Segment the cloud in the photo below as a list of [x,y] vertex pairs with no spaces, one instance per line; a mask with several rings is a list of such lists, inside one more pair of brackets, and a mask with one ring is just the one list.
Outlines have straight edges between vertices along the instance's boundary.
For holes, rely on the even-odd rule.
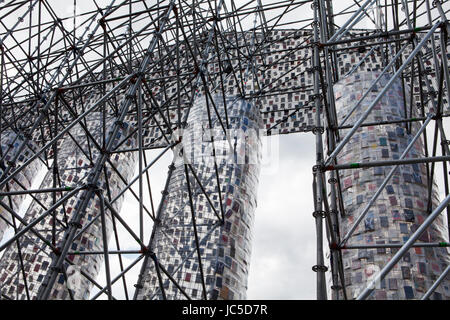
[[258,195],[258,206],[255,217],[253,249],[250,267],[249,280],[248,299],[315,299],[315,275],[311,268],[315,263],[315,224],[312,215],[313,210],[312,191],[312,167],[314,163],[314,138],[309,135],[296,134],[279,137],[279,164],[277,172],[273,174],[261,174]]

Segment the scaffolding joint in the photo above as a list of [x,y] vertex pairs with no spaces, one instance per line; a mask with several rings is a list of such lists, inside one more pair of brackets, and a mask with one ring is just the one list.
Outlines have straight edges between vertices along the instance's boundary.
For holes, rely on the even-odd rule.
[[436,121],[437,120],[441,120],[442,118],[442,114],[441,114],[435,113],[437,114],[433,114],[431,117],[431,119]]
[[69,227],[70,226],[76,229],[81,229],[82,227],[81,223],[80,223],[76,221],[70,221],[69,223]]
[[156,258],[156,254],[151,250],[150,249],[150,248],[146,246],[142,246],[140,252],[143,255],[147,257],[149,257],[153,259],[154,261]]
[[440,22],[439,27],[444,34],[447,34],[447,26],[449,22],[448,21],[446,17],[446,20]]
[[209,20],[208,18],[208,22],[212,21],[216,21],[219,22],[223,19],[219,17],[215,14],[213,14],[213,15]]
[[338,243],[334,242],[332,244],[331,242],[329,246],[330,250],[339,251],[341,250],[341,248]]
[[103,146],[100,150],[100,153],[103,155],[109,155],[112,153],[104,147]]
[[312,169],[313,171],[313,173],[321,172],[325,172],[325,166],[322,164],[318,164],[320,165],[314,165]]
[[[53,252],[56,256],[60,256],[62,254],[61,250],[62,249],[58,247],[54,247],[52,251],[53,251]],[[63,271],[60,271],[61,269],[62,268],[52,267],[51,270],[61,273]]]
[[12,161],[8,160],[6,162],[9,167],[14,168],[16,167],[16,163]]
[[70,46],[67,51],[73,51],[75,53],[79,53],[80,51],[80,50],[77,46],[73,44],[73,45]]
[[420,74],[421,76],[425,76],[433,73],[433,72],[431,68],[426,68],[422,70],[421,69]]
[[[333,177],[331,178],[329,178],[328,181],[329,184],[336,184],[338,182],[337,178]],[[328,166],[324,168],[325,171],[329,171],[329,167],[333,167],[332,166]]]
[[315,135],[319,134],[323,134],[324,132],[324,127],[313,127],[312,129],[312,133]]
[[338,210],[334,209],[332,209],[329,211],[330,215],[336,215],[337,217],[338,212],[339,214]]
[[427,91],[427,95],[431,97],[432,98],[436,98],[437,96],[437,92],[433,89],[431,89],[428,93]]
[[326,212],[322,210],[316,210],[318,211],[314,211],[312,215],[313,215],[313,217],[317,219],[318,218],[326,218],[327,216],[327,212]]
[[124,122],[120,120],[116,120],[114,123],[114,125],[116,125],[123,129],[125,129],[125,124]]
[[27,131],[23,133],[23,137],[26,139],[31,140],[32,139],[32,135]]
[[99,25],[101,26],[104,31],[106,31],[106,21],[104,17],[102,17],[102,18],[98,20]]
[[323,96],[323,95],[319,93],[317,94],[313,94],[309,96],[309,102],[311,102],[318,98],[318,99],[322,100]]
[[197,65],[196,63],[194,66],[193,74],[197,76],[200,72],[200,70]]
[[310,68],[306,68],[306,72],[311,73],[315,71],[317,71],[321,72],[322,70],[323,69],[319,66],[313,66]]
[[338,285],[332,285],[331,288],[333,290],[338,291],[343,289],[342,286]]
[[317,273],[318,272],[327,272],[329,268],[324,265],[314,265],[312,268],[313,271]]
[[[137,76],[135,73],[130,79],[130,83],[133,84],[135,84],[137,80]],[[131,94],[127,94],[126,97],[129,98],[127,97]]]
[[144,81],[145,73],[143,71],[139,71],[135,73],[135,77],[137,78],[141,78],[142,81]]
[[45,105],[47,102],[47,100],[45,94],[42,95],[38,97],[41,102]]
[[86,186],[86,190],[89,190],[95,192],[97,194],[101,195],[103,191],[102,189],[97,186],[98,185],[92,182],[87,182],[85,188]]

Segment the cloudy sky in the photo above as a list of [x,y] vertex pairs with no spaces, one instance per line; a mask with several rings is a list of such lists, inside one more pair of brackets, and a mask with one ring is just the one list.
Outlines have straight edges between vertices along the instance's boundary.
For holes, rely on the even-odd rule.
[[[279,152],[277,157],[276,152],[270,157],[277,163],[274,170],[263,171],[261,175],[258,196],[258,207],[256,211],[256,221],[254,229],[254,244],[250,270],[248,299],[315,299],[315,273],[310,269],[315,263],[315,223],[312,215],[313,209],[312,180],[312,167],[315,161],[315,149],[314,136],[310,134],[296,134],[285,136],[279,136]],[[263,143],[268,144],[268,139],[277,139],[277,137],[263,138]]]

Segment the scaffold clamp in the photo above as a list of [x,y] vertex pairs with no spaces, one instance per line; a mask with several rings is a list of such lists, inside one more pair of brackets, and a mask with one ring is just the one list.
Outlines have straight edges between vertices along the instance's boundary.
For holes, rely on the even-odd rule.
[[322,172],[326,171],[325,170],[325,166],[322,164],[318,165],[314,165],[312,169],[313,171],[313,173]]
[[324,265],[314,265],[312,268],[313,271],[316,272],[326,272],[328,271],[328,267],[327,267]]
[[327,214],[326,212],[322,210],[317,210],[319,211],[314,211],[313,213],[313,217],[316,218],[324,218],[328,215]]

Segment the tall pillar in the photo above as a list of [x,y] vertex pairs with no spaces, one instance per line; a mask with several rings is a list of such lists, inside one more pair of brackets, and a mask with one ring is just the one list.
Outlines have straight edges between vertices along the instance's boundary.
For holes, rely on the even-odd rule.
[[[34,155],[38,148],[32,141],[28,143],[15,163],[10,162],[17,156],[18,149],[24,140],[23,136],[17,134],[11,130],[6,130],[1,133],[1,153],[0,158],[4,158],[0,166],[0,175],[2,175],[6,167],[13,166],[13,168],[17,168],[30,159]],[[37,173],[38,173],[42,165],[41,160],[37,159],[33,161],[17,174],[16,174],[14,178],[3,187],[2,192],[20,191],[29,190]],[[0,241],[2,240],[5,232],[12,225],[12,214],[0,205]],[[26,195],[14,195],[10,196],[0,197],[0,200],[17,213],[19,213],[21,205]]]
[[[251,251],[252,231],[260,166],[260,156],[261,143],[258,129],[262,126],[259,110],[251,103],[228,96],[226,109],[224,109],[222,95],[214,96],[214,104],[221,117],[218,117],[212,102],[202,97],[197,98],[190,112],[187,122],[187,126],[182,135],[183,152],[180,148],[176,151],[173,171],[164,201],[160,209],[160,224],[155,226],[153,240],[150,247],[157,260],[172,276],[187,294],[193,299],[213,299],[245,299]],[[154,260],[148,259],[141,272],[142,277],[137,286],[138,290],[137,299],[163,299]],[[172,281],[161,272],[161,279],[167,299],[184,299],[185,297]],[[195,221],[192,218],[189,192],[191,190]],[[223,129],[228,116],[230,128],[225,136]],[[195,222],[200,246],[198,251],[194,231]],[[215,147],[217,174],[212,153]],[[185,177],[188,171],[189,186]],[[201,186],[195,178],[194,172],[200,182]],[[207,291],[204,293],[203,280]]]
[[[346,245],[403,244],[427,217],[428,191],[426,164],[400,165],[397,170],[363,220],[348,241]],[[435,281],[450,262],[448,249],[427,247],[423,248],[411,248],[384,280],[379,283],[370,298],[378,300],[389,299],[420,299]],[[409,132],[405,124],[395,124],[361,127],[337,157],[337,164],[378,161],[398,159],[419,129],[420,123],[412,123]],[[345,213],[339,217],[341,238],[345,235],[379,187],[393,166],[345,170],[340,170],[340,177]],[[375,249],[342,249],[346,289],[349,298],[356,298],[368,284],[373,277],[391,259],[398,249],[394,248],[379,248]],[[348,115],[353,107],[380,74],[379,72],[360,72],[347,77],[338,82],[334,88],[339,124]],[[397,80],[367,118],[365,123],[396,120],[414,117],[414,113],[409,116],[409,106],[405,107],[401,81]],[[442,214],[420,238],[419,242],[446,242],[447,229]],[[385,75],[360,106],[347,121],[345,125],[354,124],[390,79],[390,75]],[[450,299],[450,282],[446,279],[431,297],[435,299]],[[424,158],[424,144],[421,136],[405,158]],[[434,186],[431,199],[433,210],[439,202],[437,188],[433,181]],[[340,136],[344,137],[350,129],[340,130]]]
[[[86,184],[93,165],[100,154],[98,150],[88,138],[81,126],[77,125],[69,131],[73,139],[67,134],[58,148],[57,159],[57,178],[62,186],[74,187]],[[93,284],[81,273],[87,274],[91,278],[95,279],[103,265],[103,254],[81,255],[68,255],[68,259],[74,265],[65,262],[64,269],[70,281],[66,282],[64,274],[60,273],[51,293],[50,299],[69,299],[68,283],[74,299],[88,299]],[[51,263],[51,251],[47,245],[34,234],[29,231],[20,238],[20,244],[26,273],[27,287],[31,298],[35,299]],[[27,299],[26,291],[18,257],[18,252],[16,244],[11,244],[6,250],[0,262],[0,280],[2,293],[13,299]],[[98,197],[92,197],[80,225],[81,228],[97,217],[90,227],[72,243],[71,251],[103,251],[100,203]],[[81,191],[66,201],[64,205],[56,209],[55,247],[59,247],[63,239],[64,232],[71,220],[72,215],[81,202]],[[132,177],[137,159],[137,153],[133,152],[111,154],[110,160],[122,177],[128,181]],[[97,187],[104,190],[103,194],[108,200],[108,185],[111,192],[111,199],[115,198],[126,185],[120,178],[118,173],[106,164],[107,179],[104,172]],[[87,117],[86,126],[94,138],[101,144],[103,133],[103,117],[101,113],[94,113]],[[43,219],[35,226],[35,230],[45,237],[48,242],[53,242],[53,213]],[[33,221],[46,211],[37,201],[33,201],[30,206],[24,218],[28,222]],[[54,202],[53,193],[36,194],[37,199],[47,208],[51,207]],[[129,124],[125,123],[115,138],[117,144],[128,136],[131,130]],[[39,189],[53,188],[53,170],[49,170]],[[106,231],[108,239],[112,232],[111,214],[107,208],[106,213]],[[137,145],[136,134],[123,144],[121,148],[135,148]],[[123,196],[113,203],[115,210],[119,212],[123,200]],[[107,137],[114,119],[108,116],[106,120]],[[56,193],[56,201],[63,197],[67,193]]]

